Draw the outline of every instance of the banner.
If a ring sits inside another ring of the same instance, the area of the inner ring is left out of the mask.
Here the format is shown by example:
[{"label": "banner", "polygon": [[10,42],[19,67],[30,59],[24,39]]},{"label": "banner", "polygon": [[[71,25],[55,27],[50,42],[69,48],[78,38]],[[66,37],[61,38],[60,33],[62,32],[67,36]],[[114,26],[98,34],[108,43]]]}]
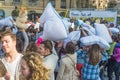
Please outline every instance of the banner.
[{"label": "banner", "polygon": [[74,17],[72,18],[76,17],[74,18],[79,18],[83,20],[87,18],[99,19],[103,18],[102,19],[110,23],[114,23],[114,25],[116,25],[117,19],[117,11],[84,11],[74,10],[70,10],[70,15],[69,13],[70,17]]}]

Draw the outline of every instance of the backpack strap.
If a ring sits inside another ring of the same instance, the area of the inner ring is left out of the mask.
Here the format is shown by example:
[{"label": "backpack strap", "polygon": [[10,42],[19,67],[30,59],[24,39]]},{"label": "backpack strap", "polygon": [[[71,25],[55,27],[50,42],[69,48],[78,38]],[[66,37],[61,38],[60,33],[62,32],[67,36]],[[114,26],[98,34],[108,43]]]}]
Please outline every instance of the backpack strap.
[{"label": "backpack strap", "polygon": [[69,59],[73,62],[73,66],[76,65],[75,61],[68,55],[65,56],[69,57]]},{"label": "backpack strap", "polygon": [[65,55],[69,57],[69,58],[73,63],[73,65],[71,66],[73,66],[77,76],[79,77],[80,75],[79,71],[77,70],[75,61],[68,55]]}]

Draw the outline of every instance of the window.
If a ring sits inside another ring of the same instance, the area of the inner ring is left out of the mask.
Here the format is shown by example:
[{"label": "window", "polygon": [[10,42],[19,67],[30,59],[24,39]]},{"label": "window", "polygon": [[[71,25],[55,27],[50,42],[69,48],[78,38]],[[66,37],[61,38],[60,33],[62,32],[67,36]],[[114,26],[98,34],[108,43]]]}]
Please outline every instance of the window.
[{"label": "window", "polygon": [[37,2],[39,0],[29,0],[29,2]]},{"label": "window", "polygon": [[22,0],[13,0],[13,2],[20,2]]},{"label": "window", "polygon": [[20,4],[22,0],[13,0],[13,5],[19,5]]},{"label": "window", "polygon": [[39,0],[29,0],[29,1],[28,5],[33,6],[37,6],[38,5],[37,2]]},{"label": "window", "polygon": [[54,8],[55,6],[55,0],[49,0],[53,6]]},{"label": "window", "polygon": [[66,0],[61,0],[61,8],[66,8]]}]

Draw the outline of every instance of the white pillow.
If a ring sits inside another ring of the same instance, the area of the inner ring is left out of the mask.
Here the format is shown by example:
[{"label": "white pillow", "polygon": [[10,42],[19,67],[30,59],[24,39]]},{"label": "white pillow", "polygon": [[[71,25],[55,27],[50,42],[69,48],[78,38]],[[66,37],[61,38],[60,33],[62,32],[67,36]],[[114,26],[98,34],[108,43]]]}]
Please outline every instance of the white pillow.
[{"label": "white pillow", "polygon": [[93,33],[91,34],[95,34],[95,30],[92,26],[88,24],[83,22],[82,25],[82,26],[87,28]]},{"label": "white pillow", "polygon": [[74,31],[70,33],[69,33],[67,38],[71,40],[72,41],[78,41],[80,39],[81,31]]},{"label": "white pillow", "polygon": [[94,23],[96,24],[94,24],[95,26],[96,35],[103,38],[104,39],[109,43],[113,42],[112,41],[112,39],[108,31],[107,27],[103,24]]},{"label": "white pillow", "polygon": [[109,29],[113,34],[118,33],[119,33],[119,29],[117,28],[109,28]]},{"label": "white pillow", "polygon": [[14,24],[10,21],[13,20],[12,16],[10,16],[6,18],[0,20],[0,27],[4,26],[2,27],[7,26],[8,26],[12,27],[13,25]]},{"label": "white pillow", "polygon": [[69,32],[69,28],[71,27],[72,23],[65,19],[62,19],[63,23],[64,23],[66,28],[65,28],[67,32],[68,34]]},{"label": "white pillow", "polygon": [[70,33],[69,33],[67,38],[64,40],[64,45],[63,46],[65,49],[66,44],[71,41],[75,43],[76,45],[77,41],[79,41],[81,35],[81,31],[74,31]]},{"label": "white pillow", "polygon": [[67,36],[66,28],[64,22],[63,23],[62,19],[56,11],[52,6],[51,3],[48,3],[48,4],[45,9],[45,10],[41,16],[40,19],[40,23],[43,28],[44,26],[43,34],[43,38],[46,39],[52,40],[55,41],[61,40],[66,38]]},{"label": "white pillow", "polygon": [[109,43],[102,38],[98,36],[93,35],[91,36],[82,37],[80,40],[81,44],[86,46],[90,46],[94,44],[98,44],[101,48],[106,48],[107,50],[110,46]]},{"label": "white pillow", "polygon": [[60,20],[58,19],[59,20],[52,19],[54,20],[47,20],[45,24],[44,25],[43,36],[44,40],[48,39],[49,40],[57,41],[62,40],[66,38],[67,38],[67,34],[65,29],[66,28],[62,26],[64,26]]},{"label": "white pillow", "polygon": [[62,19],[60,15],[59,17],[59,15],[56,10],[55,10],[51,4],[52,3],[48,3],[43,13],[40,18],[40,23],[41,27],[44,27],[44,22],[45,24],[46,20],[48,20],[52,18],[58,18]]},{"label": "white pillow", "polygon": [[37,23],[35,24],[34,29],[38,28],[39,30],[40,24],[39,22],[35,22]]},{"label": "white pillow", "polygon": [[83,20],[78,20],[78,24],[77,22],[78,26],[81,26],[85,28],[85,30],[86,28],[88,32],[89,30],[89,35],[91,35],[95,34],[95,29],[90,25],[82,21]]},{"label": "white pillow", "polygon": [[[95,35],[95,33],[91,31],[91,30],[86,27],[83,27],[83,29],[87,31],[88,35]],[[94,30],[95,32],[95,29]]]}]

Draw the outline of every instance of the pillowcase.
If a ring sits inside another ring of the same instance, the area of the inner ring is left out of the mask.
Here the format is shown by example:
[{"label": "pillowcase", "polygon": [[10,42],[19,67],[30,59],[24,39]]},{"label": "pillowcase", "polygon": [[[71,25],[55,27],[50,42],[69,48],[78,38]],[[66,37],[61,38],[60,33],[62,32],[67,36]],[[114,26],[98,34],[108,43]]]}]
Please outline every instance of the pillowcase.
[{"label": "pillowcase", "polygon": [[98,36],[94,35],[90,36],[82,37],[80,40],[80,41],[83,46],[90,46],[94,44],[98,44],[101,48],[106,48],[107,50],[110,46],[108,42],[102,38]]}]

